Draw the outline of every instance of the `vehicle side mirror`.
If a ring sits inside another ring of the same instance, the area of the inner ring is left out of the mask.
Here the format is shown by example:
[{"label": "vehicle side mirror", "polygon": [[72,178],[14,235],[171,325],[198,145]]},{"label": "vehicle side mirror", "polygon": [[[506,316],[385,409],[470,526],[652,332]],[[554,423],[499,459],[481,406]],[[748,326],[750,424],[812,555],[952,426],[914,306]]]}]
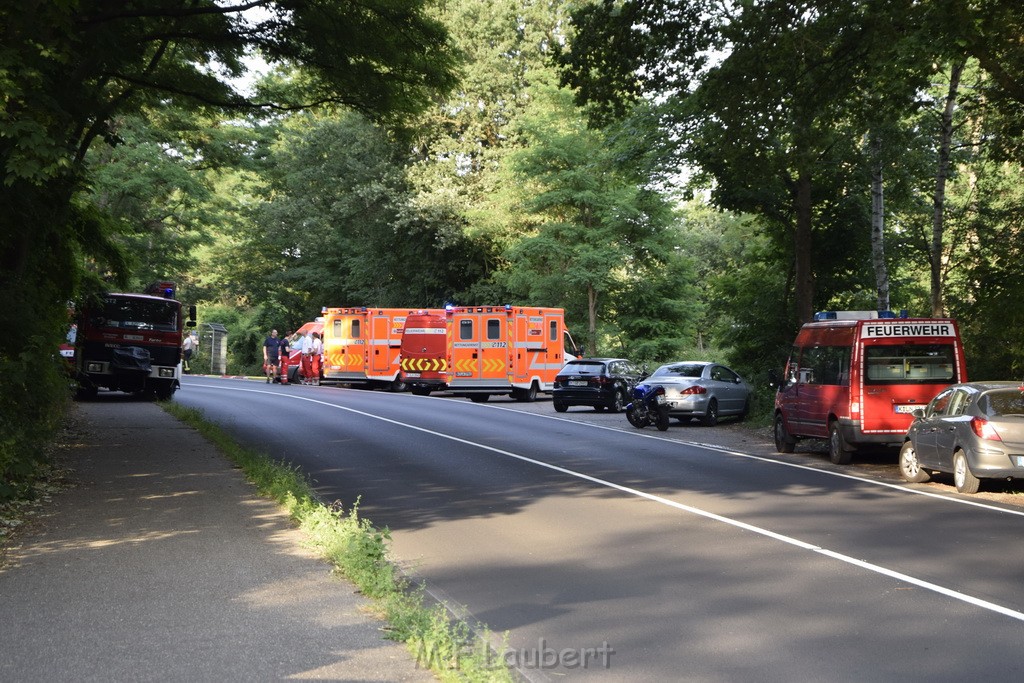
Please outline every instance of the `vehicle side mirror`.
[{"label": "vehicle side mirror", "polygon": [[913,409],[912,416],[916,419],[921,419],[925,417],[925,409],[921,408]]}]

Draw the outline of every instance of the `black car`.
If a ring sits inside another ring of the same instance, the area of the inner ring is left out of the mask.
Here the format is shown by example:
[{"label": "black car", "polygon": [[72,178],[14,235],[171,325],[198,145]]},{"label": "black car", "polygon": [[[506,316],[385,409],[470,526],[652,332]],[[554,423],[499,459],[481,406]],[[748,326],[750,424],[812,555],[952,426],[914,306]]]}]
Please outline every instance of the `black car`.
[{"label": "black car", "polygon": [[600,411],[607,409],[612,412],[619,412],[628,401],[630,391],[635,384],[646,377],[646,372],[629,360],[620,358],[582,358],[573,360],[566,364],[555,379],[552,393],[554,409],[558,412],[564,412],[571,406],[578,405],[591,406]]}]

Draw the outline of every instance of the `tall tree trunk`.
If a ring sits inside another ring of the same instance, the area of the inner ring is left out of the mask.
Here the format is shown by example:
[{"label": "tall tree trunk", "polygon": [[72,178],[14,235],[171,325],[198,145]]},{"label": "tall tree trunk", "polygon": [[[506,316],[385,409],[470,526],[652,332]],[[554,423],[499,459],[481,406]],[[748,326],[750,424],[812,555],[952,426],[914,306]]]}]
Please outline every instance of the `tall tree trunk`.
[{"label": "tall tree trunk", "polygon": [[942,115],[937,169],[933,203],[932,233],[929,254],[931,281],[930,290],[931,316],[942,317],[944,313],[943,293],[942,289],[945,188],[949,170],[953,128],[953,116],[955,109],[960,79],[966,63],[964,59],[952,65],[948,90]]},{"label": "tall tree trunk", "polygon": [[588,312],[588,335],[587,344],[589,355],[593,356],[597,355],[596,323],[597,313],[596,315],[597,293],[593,285],[587,285]]},{"label": "tall tree trunk", "polygon": [[874,270],[877,295],[877,309],[881,311],[890,309],[890,292],[888,271],[885,260],[884,241],[884,198],[883,171],[881,149],[882,144],[880,136],[872,134],[869,144],[872,163],[871,194],[872,205],[871,230],[872,264]]},{"label": "tall tree trunk", "polygon": [[807,322],[813,319],[814,311],[814,280],[811,267],[812,241],[812,199],[811,195],[812,183],[807,171],[801,170],[796,182],[796,224],[794,248],[795,252],[795,294],[797,314],[801,322]]}]

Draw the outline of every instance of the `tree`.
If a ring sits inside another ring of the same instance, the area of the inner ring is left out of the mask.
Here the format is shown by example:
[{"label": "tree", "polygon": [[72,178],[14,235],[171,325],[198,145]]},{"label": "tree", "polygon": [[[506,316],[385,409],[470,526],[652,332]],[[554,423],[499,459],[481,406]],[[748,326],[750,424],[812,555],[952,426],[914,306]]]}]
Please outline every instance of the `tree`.
[{"label": "tree", "polygon": [[[183,292],[182,277],[194,267],[193,253],[197,246],[209,241],[210,226],[216,226],[221,216],[217,209],[220,200],[214,192],[212,167],[219,167],[226,163],[238,163],[238,154],[224,150],[237,144],[238,128],[168,107],[162,110],[145,112],[145,116],[127,116],[113,124],[121,144],[111,145],[105,142],[92,147],[88,159],[92,171],[91,194],[94,204],[118,223],[118,233],[112,238],[130,256],[130,289],[137,291],[152,281],[168,279],[177,281],[179,294]],[[251,141],[253,133],[250,129],[243,134]]]},{"label": "tree", "polygon": [[[850,197],[867,195],[867,186],[851,195],[861,152],[852,142],[862,138],[871,125],[864,106],[870,100],[888,112],[908,103],[923,72],[907,68],[914,50],[900,50],[902,30],[913,18],[906,8],[881,12],[875,5],[823,0],[794,3],[771,0],[741,4],[730,11],[723,2],[666,0],[658,3],[605,4],[578,14],[584,34],[564,59],[568,81],[600,96],[618,98],[619,104],[604,110],[622,111],[624,101],[654,92],[667,101],[666,112],[675,120],[680,160],[698,167],[713,183],[712,200],[721,208],[756,213],[790,236],[796,318],[807,321],[813,314],[817,281],[824,270],[819,259],[838,238],[829,233],[848,232],[852,224],[836,224],[837,208],[847,206],[846,220],[859,221],[864,209],[850,205]],[[634,83],[617,76],[610,79],[627,89],[609,93],[592,84],[610,69],[617,73],[624,68],[632,69]],[[674,43],[671,62],[664,59],[665,50]],[[721,56],[717,62],[709,61],[716,50]]]},{"label": "tree", "polygon": [[[4,39],[0,45],[0,72],[5,96],[0,141],[0,166],[4,175],[4,210],[10,226],[0,237],[0,258],[7,292],[32,291],[53,282],[57,302],[74,292],[74,251],[85,248],[95,258],[103,258],[102,220],[99,214],[79,211],[75,196],[89,186],[87,152],[98,138],[117,143],[116,120],[150,106],[154,109],[179,101],[193,107],[219,109],[298,108],[327,103],[342,104],[382,120],[416,112],[426,106],[433,92],[452,87],[454,59],[443,27],[425,14],[422,0],[370,1],[357,7],[330,2],[271,1],[231,5],[202,0],[184,6],[176,2],[121,2],[37,3],[0,10]],[[243,73],[242,58],[253,49],[272,62],[292,62],[304,67],[304,77],[286,93],[289,100],[269,100],[237,94],[226,79]],[[14,311],[23,322],[36,316],[31,309]],[[54,249],[35,249],[49,241]]]},{"label": "tree", "polygon": [[563,306],[587,319],[586,349],[595,355],[600,344],[599,318],[615,327],[615,301],[633,303],[650,291],[677,303],[661,307],[655,319],[675,328],[673,335],[658,334],[659,338],[671,337],[676,344],[693,326],[693,307],[681,305],[691,288],[690,271],[676,266],[663,273],[660,269],[675,260],[669,230],[672,217],[663,199],[646,187],[634,164],[622,165],[622,159],[636,156],[630,147],[638,143],[624,126],[617,138],[587,128],[584,115],[574,105],[571,91],[542,83],[531,89],[533,102],[522,122],[525,146],[510,155],[508,188],[518,197],[526,213],[525,235],[508,252],[509,268],[501,275],[511,291],[520,292],[531,301]]},{"label": "tree", "polygon": [[479,262],[455,218],[420,208],[406,179],[403,150],[383,131],[353,112],[321,117],[299,116],[285,125],[266,165],[268,183],[257,211],[247,250],[257,262],[266,264],[260,289],[272,301],[278,289],[304,293],[307,310],[325,305],[437,306],[466,287],[479,274],[474,265]]},{"label": "tree", "polygon": [[[171,103],[206,111],[300,108],[327,103],[351,107],[379,120],[393,120],[422,110],[436,93],[454,85],[455,58],[443,26],[426,14],[424,0],[368,0],[357,5],[319,0],[255,0],[238,5],[202,0],[184,4],[167,0],[84,1],[4,4],[0,7],[0,90],[3,96],[0,118],[0,221],[0,284],[9,301],[3,312],[6,327],[30,330],[30,347],[54,349],[66,323],[66,304],[89,279],[96,290],[106,286],[105,278],[127,283],[127,261],[113,238],[123,226],[100,209],[89,194],[93,177],[87,153],[97,140],[118,143],[116,123],[145,110],[156,111]],[[0,342],[0,415],[21,423],[41,422],[40,412],[52,409],[55,401],[24,385],[11,385],[12,378],[30,374],[17,372],[26,338],[10,334]],[[238,94],[228,80],[243,74],[243,57],[255,50],[270,62],[299,65],[303,74],[280,100]],[[2,442],[0,478],[7,470],[7,451],[37,450],[15,438]],[[25,401],[25,392],[40,400]]]},{"label": "tree", "polygon": [[472,265],[486,274],[468,291],[460,293],[460,300],[490,302],[504,300],[510,295],[490,276],[504,267],[504,253],[518,238],[518,223],[511,204],[495,201],[502,195],[503,169],[508,154],[524,144],[518,132],[518,122],[529,103],[528,85],[543,77],[554,46],[564,39],[567,4],[563,2],[536,2],[532,0],[450,0],[443,3],[440,15],[463,57],[460,85],[419,118],[413,149],[416,163],[409,171],[418,206],[433,213],[457,218],[466,237],[472,241],[479,261]]},{"label": "tree", "polygon": [[956,208],[949,221],[945,275],[949,314],[959,320],[967,354],[968,376],[974,379],[1020,379],[1024,374],[1024,340],[1017,332],[1024,324],[1024,270],[1019,266],[1024,260],[1024,174],[1020,166],[988,160],[973,165],[971,174],[954,182],[950,194],[950,201]]}]

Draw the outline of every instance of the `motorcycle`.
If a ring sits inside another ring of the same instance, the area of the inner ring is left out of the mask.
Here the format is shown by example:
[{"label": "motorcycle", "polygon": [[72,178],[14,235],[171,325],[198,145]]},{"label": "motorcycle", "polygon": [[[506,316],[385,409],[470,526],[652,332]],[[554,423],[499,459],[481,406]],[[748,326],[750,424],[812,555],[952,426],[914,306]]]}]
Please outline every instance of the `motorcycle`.
[{"label": "motorcycle", "polygon": [[654,424],[659,431],[667,431],[669,424],[668,407],[665,403],[665,390],[663,386],[638,383],[632,390],[632,401],[625,407],[626,416],[631,425],[639,429]]}]

